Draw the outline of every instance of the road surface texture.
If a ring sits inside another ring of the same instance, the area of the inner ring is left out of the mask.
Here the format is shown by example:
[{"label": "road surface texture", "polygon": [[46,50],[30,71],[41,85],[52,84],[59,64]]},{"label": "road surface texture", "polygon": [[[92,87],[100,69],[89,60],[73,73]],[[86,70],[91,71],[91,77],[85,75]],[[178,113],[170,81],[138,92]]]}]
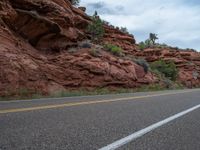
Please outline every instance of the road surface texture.
[{"label": "road surface texture", "polygon": [[[127,94],[123,94],[96,96],[91,96],[68,98],[46,99],[30,100],[20,101],[0,102],[0,150],[99,150],[97,149],[106,150],[114,149],[125,150],[200,150],[200,89],[193,89],[191,90],[181,90],[154,92]],[[131,138],[127,140],[130,136]]]}]

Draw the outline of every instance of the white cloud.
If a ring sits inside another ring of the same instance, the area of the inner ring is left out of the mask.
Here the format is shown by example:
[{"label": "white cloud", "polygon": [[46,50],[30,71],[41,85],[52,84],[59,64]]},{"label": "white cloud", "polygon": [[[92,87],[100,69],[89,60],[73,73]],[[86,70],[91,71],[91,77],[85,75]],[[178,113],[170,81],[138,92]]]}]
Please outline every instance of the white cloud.
[{"label": "white cloud", "polygon": [[116,26],[126,26],[129,30],[135,37],[138,42],[144,40],[148,37],[148,33],[153,32],[159,34],[159,43],[165,43],[184,48],[188,47],[200,50],[200,25],[199,27],[200,19],[200,3],[195,0],[189,2],[182,0],[161,0],[163,1],[157,0],[152,1],[150,0],[125,0],[121,1],[111,0],[102,0],[100,1],[102,5],[98,8],[94,7],[96,2],[92,0],[82,0],[81,5],[86,6],[88,10],[87,13],[92,14],[96,8],[102,18],[108,21],[112,24]]}]

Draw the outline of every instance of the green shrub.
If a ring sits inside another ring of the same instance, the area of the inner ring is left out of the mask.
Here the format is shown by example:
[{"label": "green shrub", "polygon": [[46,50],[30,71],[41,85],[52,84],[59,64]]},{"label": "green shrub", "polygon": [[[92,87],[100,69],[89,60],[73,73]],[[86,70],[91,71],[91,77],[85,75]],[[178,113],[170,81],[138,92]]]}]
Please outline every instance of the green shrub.
[{"label": "green shrub", "polygon": [[169,47],[165,44],[156,43],[155,46],[155,47],[160,48],[165,48]]},{"label": "green shrub", "polygon": [[143,67],[144,71],[147,73],[149,70],[149,63],[144,59],[134,59],[134,62],[139,65]]},{"label": "green shrub", "polygon": [[110,24],[108,21],[104,20],[102,20],[103,24],[109,26]]},{"label": "green shrub", "polygon": [[97,42],[101,40],[103,36],[105,31],[104,30],[103,24],[104,24],[102,20],[101,20],[97,14],[97,12],[95,12],[95,13],[92,17],[92,23],[90,25],[89,24],[87,29],[88,31],[91,35],[92,39],[93,42]]},{"label": "green shrub", "polygon": [[21,88],[15,93],[21,98],[26,97],[30,97],[28,96],[32,95],[32,91],[26,88]]},{"label": "green shrub", "polygon": [[152,40],[147,39],[147,41],[146,39],[144,43],[143,41],[138,44],[140,50],[145,50],[143,49],[148,48],[152,46],[153,45],[151,41]]},{"label": "green shrub", "polygon": [[146,48],[151,47],[153,44],[151,40],[150,39],[146,39],[148,40],[145,40],[145,44]]},{"label": "green shrub", "polygon": [[126,27],[122,27],[121,26],[120,31],[126,34],[128,34],[129,33],[127,28]]},{"label": "green shrub", "polygon": [[123,55],[122,54],[122,49],[119,47],[115,45],[110,44],[106,44],[105,46],[104,44],[104,48],[108,51],[109,51],[113,54],[119,56]]},{"label": "green shrub", "polygon": [[163,60],[158,60],[160,61],[156,61],[152,63],[151,62],[151,66],[150,64],[152,70],[155,71],[157,71],[161,73],[167,78],[171,80],[175,81],[178,73],[178,71],[175,64],[173,63],[175,62],[169,62],[167,63]]},{"label": "green shrub", "polygon": [[143,92],[156,91],[165,90],[165,86],[164,88],[161,84],[150,84],[148,85],[144,85],[139,88],[136,89],[137,92]]},{"label": "green shrub", "polygon": [[193,78],[197,80],[199,76],[199,73],[197,71],[193,71],[192,76],[193,74]]},{"label": "green shrub", "polygon": [[146,47],[145,43],[144,42],[140,42],[139,45],[138,45],[140,50],[144,50]]},{"label": "green shrub", "polygon": [[174,82],[170,80],[167,78],[166,78],[162,80],[163,83],[165,88],[169,89],[173,89]]},{"label": "green shrub", "polygon": [[161,46],[165,48],[170,47],[166,44],[165,43],[161,44]]},{"label": "green shrub", "polygon": [[94,57],[99,57],[100,55],[100,54],[99,50],[95,49],[92,49],[88,52]]},{"label": "green shrub", "polygon": [[80,1],[81,0],[70,0],[71,4],[74,5],[79,5]]},{"label": "green shrub", "polygon": [[84,41],[83,41],[78,44],[80,48],[91,48],[92,47],[92,43],[91,45],[90,41],[86,40]]},{"label": "green shrub", "polygon": [[175,50],[179,50],[181,48],[177,47],[174,47]]}]

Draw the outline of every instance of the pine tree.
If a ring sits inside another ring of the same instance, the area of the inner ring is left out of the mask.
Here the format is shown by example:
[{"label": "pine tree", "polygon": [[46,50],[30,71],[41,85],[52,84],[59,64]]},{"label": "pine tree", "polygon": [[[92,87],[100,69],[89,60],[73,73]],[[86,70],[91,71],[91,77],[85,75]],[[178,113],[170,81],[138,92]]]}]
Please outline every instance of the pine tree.
[{"label": "pine tree", "polygon": [[88,31],[91,35],[93,43],[94,42],[100,41],[104,34],[104,31],[103,22],[98,15],[96,11],[95,11],[94,15],[92,17],[92,25],[91,23],[88,27]]}]

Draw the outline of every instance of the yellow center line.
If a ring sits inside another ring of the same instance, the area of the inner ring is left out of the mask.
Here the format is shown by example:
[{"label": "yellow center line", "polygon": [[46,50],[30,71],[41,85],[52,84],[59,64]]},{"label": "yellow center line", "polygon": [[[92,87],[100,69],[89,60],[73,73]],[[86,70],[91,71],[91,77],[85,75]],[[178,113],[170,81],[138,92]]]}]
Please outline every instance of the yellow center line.
[{"label": "yellow center line", "polygon": [[75,106],[88,105],[95,104],[106,103],[122,101],[133,100],[137,99],[148,98],[162,96],[172,95],[191,92],[193,91],[183,91],[185,92],[168,93],[159,94],[151,95],[142,96],[132,97],[119,98],[113,99],[107,99],[95,101],[76,102],[60,104],[50,105],[39,106],[23,108],[16,108],[12,109],[0,110],[0,114],[14,113],[18,112],[22,112],[33,111],[40,110],[51,109],[67,107]]}]

